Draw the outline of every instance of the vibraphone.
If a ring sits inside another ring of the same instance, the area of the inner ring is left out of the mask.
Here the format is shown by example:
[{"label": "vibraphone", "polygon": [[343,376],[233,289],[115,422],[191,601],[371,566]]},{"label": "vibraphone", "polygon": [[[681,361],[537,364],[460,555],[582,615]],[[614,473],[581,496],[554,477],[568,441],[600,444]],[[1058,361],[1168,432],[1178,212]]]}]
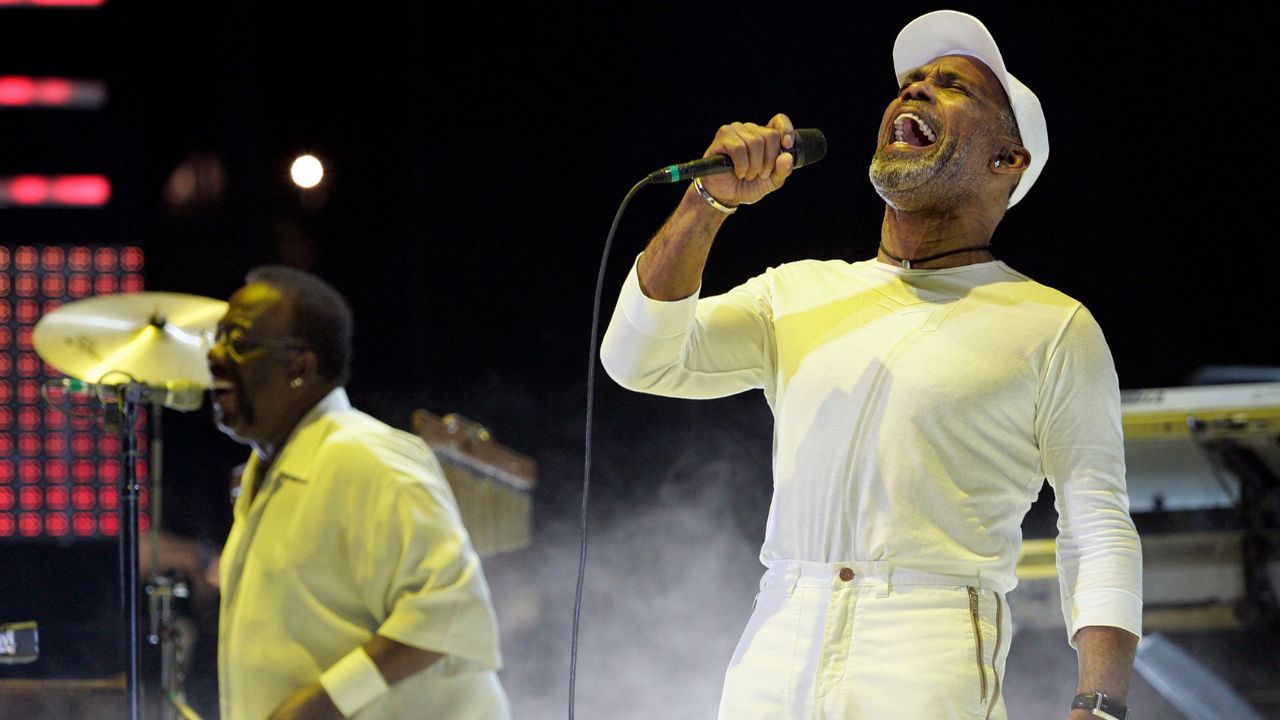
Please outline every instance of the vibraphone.
[{"label": "vibraphone", "polygon": [[438,417],[425,410],[416,410],[412,416],[412,431],[427,442],[439,460],[458,503],[464,523],[478,552],[483,556],[518,550],[529,546],[532,541],[532,493],[536,483],[537,466],[533,459],[499,444],[486,427],[457,414]]}]

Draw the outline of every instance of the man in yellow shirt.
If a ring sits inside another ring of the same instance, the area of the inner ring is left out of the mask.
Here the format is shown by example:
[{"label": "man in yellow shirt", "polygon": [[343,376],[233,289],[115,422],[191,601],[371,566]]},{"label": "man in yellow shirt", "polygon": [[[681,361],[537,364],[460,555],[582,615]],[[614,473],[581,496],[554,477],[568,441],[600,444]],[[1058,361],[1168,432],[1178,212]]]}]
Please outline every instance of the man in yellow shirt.
[{"label": "man in yellow shirt", "polygon": [[222,556],[219,664],[221,713],[228,720],[355,717],[365,720],[428,716],[461,720],[508,720],[510,713],[495,671],[501,665],[495,616],[483,572],[437,461],[423,442],[352,408],[343,387],[350,371],[352,312],[338,292],[314,276],[287,267],[255,269],[232,298],[207,357],[214,380],[214,411],[221,430],[253,448],[234,510],[234,523]]}]

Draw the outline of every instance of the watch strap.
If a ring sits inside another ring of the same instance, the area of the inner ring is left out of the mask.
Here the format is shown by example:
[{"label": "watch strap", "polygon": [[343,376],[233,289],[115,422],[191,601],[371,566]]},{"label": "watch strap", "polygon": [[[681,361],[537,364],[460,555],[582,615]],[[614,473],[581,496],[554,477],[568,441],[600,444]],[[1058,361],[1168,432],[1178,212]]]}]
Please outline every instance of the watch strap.
[{"label": "watch strap", "polygon": [[1071,705],[1071,709],[1083,709],[1090,710],[1094,716],[1103,720],[1126,720],[1128,713],[1128,709],[1126,705],[1101,693],[1082,693],[1075,696]]}]

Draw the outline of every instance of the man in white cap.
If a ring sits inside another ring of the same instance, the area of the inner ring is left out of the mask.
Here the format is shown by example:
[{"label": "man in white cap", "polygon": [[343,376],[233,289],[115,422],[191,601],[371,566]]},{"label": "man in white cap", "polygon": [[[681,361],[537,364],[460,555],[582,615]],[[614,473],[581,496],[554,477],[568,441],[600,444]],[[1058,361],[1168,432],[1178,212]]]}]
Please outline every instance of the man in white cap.
[{"label": "man in white cap", "polygon": [[760,387],[774,412],[774,493],[760,559],[767,567],[751,619],[727,670],[719,717],[734,720],[790,718],[1005,718],[1001,686],[1012,628],[1004,596],[1015,584],[1021,521],[1046,477],[1054,488],[1059,516],[1058,562],[1067,632],[1081,659],[1077,698],[1061,712],[1073,719],[1120,718],[1141,626],[1141,554],[1126,495],[1117,380],[1109,351],[1096,321],[1080,303],[1018,273],[993,257],[989,241],[1007,209],[1026,196],[1049,155],[1045,120],[1036,96],[1006,70],[997,46],[977,18],[943,10],[915,19],[902,30],[893,49],[900,90],[885,112],[869,176],[886,204],[877,258],[859,262],[799,261],[774,268],[723,295],[699,299],[701,274],[714,236],[730,214],[781,187],[792,170],[793,125],[783,114],[765,124],[735,123],[721,127],[705,155],[729,155],[734,172],[697,180],[637,261],[621,292],[601,358],[611,377],[630,389],[677,397],[712,398]]}]

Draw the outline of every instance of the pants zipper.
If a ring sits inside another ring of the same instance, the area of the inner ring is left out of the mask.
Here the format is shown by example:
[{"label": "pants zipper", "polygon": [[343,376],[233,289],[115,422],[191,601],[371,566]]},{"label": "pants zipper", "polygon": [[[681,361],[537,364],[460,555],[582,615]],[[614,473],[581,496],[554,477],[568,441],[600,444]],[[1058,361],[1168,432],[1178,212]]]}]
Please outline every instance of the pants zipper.
[{"label": "pants zipper", "polygon": [[1002,645],[1002,619],[1003,609],[999,591],[993,591],[993,595],[996,603],[996,646],[993,652],[993,661],[994,689],[992,695],[992,703],[989,705],[987,715],[988,720],[994,707],[994,700],[999,697],[1000,691],[1000,679],[998,671],[998,653]]},{"label": "pants zipper", "polygon": [[979,595],[977,589],[972,586],[968,587],[969,606],[975,642],[976,658],[980,684],[980,701],[984,706],[987,702],[988,682],[983,661],[983,647],[979,613]]}]

